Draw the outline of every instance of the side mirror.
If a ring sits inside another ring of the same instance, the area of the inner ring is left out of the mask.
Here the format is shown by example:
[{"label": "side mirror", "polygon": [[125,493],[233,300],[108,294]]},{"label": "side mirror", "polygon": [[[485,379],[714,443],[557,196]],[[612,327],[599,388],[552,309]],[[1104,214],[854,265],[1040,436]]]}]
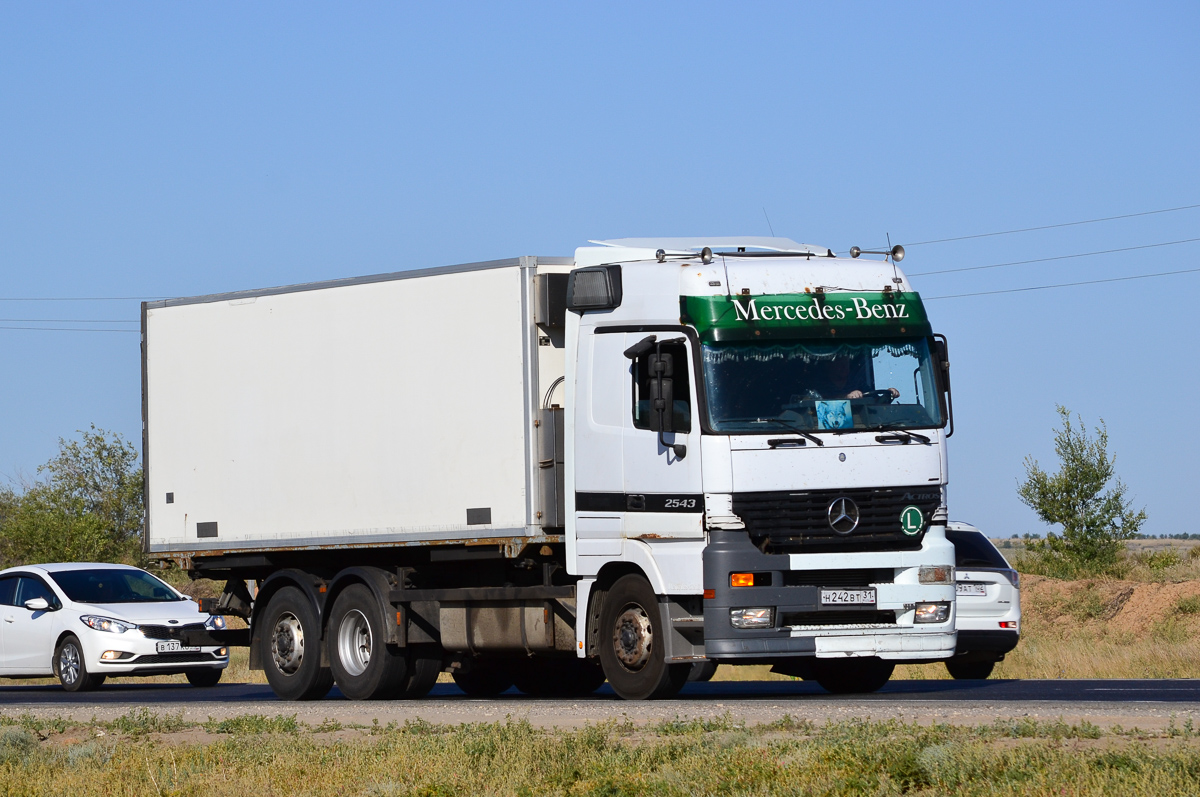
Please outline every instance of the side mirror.
[{"label": "side mirror", "polygon": [[27,610],[34,611],[44,611],[50,608],[49,602],[43,598],[33,598],[25,602],[24,606]]},{"label": "side mirror", "polygon": [[651,414],[649,418],[651,431],[674,432],[673,365],[673,356],[669,354],[649,354],[647,358],[647,366],[651,377],[649,394]]}]

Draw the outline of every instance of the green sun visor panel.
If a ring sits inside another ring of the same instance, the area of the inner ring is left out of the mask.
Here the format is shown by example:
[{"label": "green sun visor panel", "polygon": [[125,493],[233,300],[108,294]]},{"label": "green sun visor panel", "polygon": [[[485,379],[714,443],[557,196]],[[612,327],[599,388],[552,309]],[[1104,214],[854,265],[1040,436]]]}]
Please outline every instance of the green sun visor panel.
[{"label": "green sun visor panel", "polygon": [[725,296],[681,296],[681,314],[683,322],[695,327],[704,342],[796,338],[830,340],[867,337],[927,337],[932,331],[919,295],[914,292],[836,292],[820,293]]}]

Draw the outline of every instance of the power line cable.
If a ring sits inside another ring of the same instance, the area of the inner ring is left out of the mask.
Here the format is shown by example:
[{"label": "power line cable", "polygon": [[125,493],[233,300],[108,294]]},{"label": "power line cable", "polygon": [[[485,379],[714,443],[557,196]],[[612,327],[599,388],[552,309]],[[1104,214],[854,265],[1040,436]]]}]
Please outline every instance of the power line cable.
[{"label": "power line cable", "polygon": [[1188,269],[1139,275],[1065,283],[1017,288],[930,297],[922,297],[922,301],[928,301],[957,298],[1022,292],[1116,282],[1200,272],[1200,268]]},{"label": "power line cable", "polygon": [[905,244],[906,247],[998,236],[1097,223],[1109,221],[1167,213],[1200,208],[1200,204],[1192,204],[1183,206],[1084,220],[1009,230],[915,242],[910,244]]},{"label": "power line cable", "polygon": [[73,327],[69,328],[47,327],[7,326],[0,326],[0,330],[46,331],[83,332],[120,333],[140,333],[140,329],[109,329]]},{"label": "power line cable", "polygon": [[164,299],[169,297],[155,296],[157,297],[0,297],[0,301],[17,302],[60,302],[83,301],[152,301]]},{"label": "power line cable", "polygon": [[917,272],[909,273],[908,276],[923,276],[983,270],[1016,265],[1036,263],[1078,258],[1106,254],[1170,246],[1200,241],[1200,237],[1181,240],[1090,252],[1081,253],[985,265],[923,272]]},{"label": "power line cable", "polygon": [[114,324],[134,324],[141,323],[137,320],[86,319],[38,319],[16,318],[0,318],[0,323],[91,323]]}]

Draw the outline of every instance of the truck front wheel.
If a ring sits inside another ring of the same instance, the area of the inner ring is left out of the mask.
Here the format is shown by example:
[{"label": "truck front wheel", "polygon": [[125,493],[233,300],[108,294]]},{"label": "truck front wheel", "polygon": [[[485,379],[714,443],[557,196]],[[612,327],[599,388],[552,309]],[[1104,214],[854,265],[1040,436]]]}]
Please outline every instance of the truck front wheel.
[{"label": "truck front wheel", "polygon": [[335,681],[343,694],[351,700],[389,699],[400,691],[408,674],[405,656],[400,648],[386,644],[382,609],[368,588],[360,584],[348,586],[337,598],[330,616],[327,635],[329,642],[329,658]]},{"label": "truck front wheel", "polygon": [[283,700],[309,700],[320,699],[328,693],[333,684],[331,669],[321,666],[319,620],[315,609],[303,593],[296,587],[283,587],[271,597],[266,608],[256,624],[263,630],[260,639],[262,661],[266,677],[274,692]]},{"label": "truck front wheel", "polygon": [[815,679],[820,686],[834,694],[859,694],[875,692],[884,686],[890,678],[894,670],[895,663],[877,658],[847,658],[845,659],[816,659],[815,664]]},{"label": "truck front wheel", "polygon": [[607,592],[600,615],[600,658],[604,674],[615,692],[624,699],[634,700],[667,698],[676,695],[686,682],[691,670],[691,664],[669,664],[665,657],[665,642],[667,629],[663,628],[657,598],[649,582],[643,576],[631,574],[619,578]]}]

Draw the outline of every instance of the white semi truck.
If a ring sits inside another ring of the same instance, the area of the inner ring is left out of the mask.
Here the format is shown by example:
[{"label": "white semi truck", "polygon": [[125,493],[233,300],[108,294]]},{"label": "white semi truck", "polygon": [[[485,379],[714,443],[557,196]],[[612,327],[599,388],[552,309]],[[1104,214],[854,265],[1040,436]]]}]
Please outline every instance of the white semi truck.
[{"label": "white semi truck", "polygon": [[319,699],[335,683],[351,699],[419,697],[448,669],[467,694],[489,696],[512,686],[533,695],[585,695],[606,681],[625,699],[674,695],[701,664],[765,664],[839,692],[873,691],[886,683],[896,662],[946,659],[955,653],[953,548],[945,537],[950,374],[944,338],[933,333],[919,296],[892,259],[839,258],[829,250],[778,238],[602,240],[565,258],[528,257],[142,304],[146,552],[227,584],[213,611],[247,618],[250,628],[222,641],[250,645],[250,660],[283,699]]}]

